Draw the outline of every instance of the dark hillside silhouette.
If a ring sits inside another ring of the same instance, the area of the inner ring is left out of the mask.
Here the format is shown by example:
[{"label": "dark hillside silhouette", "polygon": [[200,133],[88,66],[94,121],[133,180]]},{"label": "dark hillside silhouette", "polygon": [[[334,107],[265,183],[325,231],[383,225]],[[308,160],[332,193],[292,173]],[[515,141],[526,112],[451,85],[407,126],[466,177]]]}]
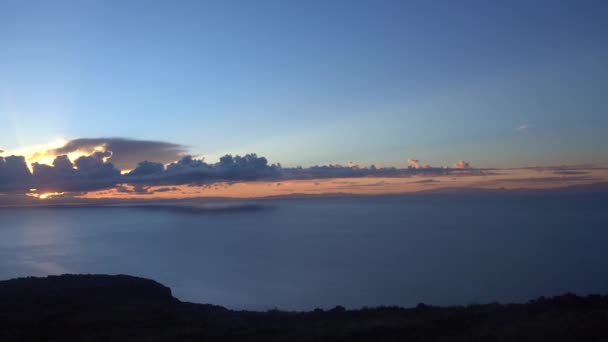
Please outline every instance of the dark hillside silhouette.
[{"label": "dark hillside silhouette", "polygon": [[492,304],[449,307],[436,307],[420,304],[414,308],[385,307],[350,310],[339,307],[329,310],[318,309],[311,312],[285,312],[278,310],[263,312],[229,310],[219,306],[181,302],[172,296],[170,289],[154,281],[130,276],[84,275],[63,275],[44,278],[23,278],[0,282],[0,341],[599,341],[608,341],[608,297],[598,295],[582,297],[571,294],[550,298],[540,298],[525,304]]}]

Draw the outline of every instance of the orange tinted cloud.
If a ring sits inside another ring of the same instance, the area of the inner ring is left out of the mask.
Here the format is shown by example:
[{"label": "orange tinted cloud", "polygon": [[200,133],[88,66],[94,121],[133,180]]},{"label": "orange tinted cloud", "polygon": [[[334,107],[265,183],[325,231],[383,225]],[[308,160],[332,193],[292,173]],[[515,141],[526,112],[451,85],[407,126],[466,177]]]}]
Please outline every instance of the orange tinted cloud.
[{"label": "orange tinted cloud", "polygon": [[608,169],[599,169],[589,170],[587,175],[565,176],[557,174],[552,171],[541,172],[531,169],[513,169],[485,175],[457,175],[394,177],[327,178],[319,179],[268,181],[225,183],[218,183],[202,186],[189,186],[185,185],[168,188],[164,187],[150,187],[147,193],[129,192],[122,192],[116,189],[88,193],[81,197],[88,198],[126,198],[149,199],[167,199],[209,197],[247,198],[254,198],[300,194],[307,195],[342,194],[365,195],[400,194],[447,189],[540,189],[558,188],[574,185],[582,185],[608,181]]}]

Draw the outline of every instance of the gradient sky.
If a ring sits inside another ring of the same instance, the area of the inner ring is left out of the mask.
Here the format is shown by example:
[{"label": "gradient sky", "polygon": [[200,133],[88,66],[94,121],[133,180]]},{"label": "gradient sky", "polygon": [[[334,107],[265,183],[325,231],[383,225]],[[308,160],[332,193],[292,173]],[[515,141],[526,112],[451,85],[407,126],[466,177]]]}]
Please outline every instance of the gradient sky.
[{"label": "gradient sky", "polygon": [[571,164],[608,164],[608,155],[608,1],[338,1],[4,1],[0,2],[0,149],[10,151],[63,138],[123,137],[167,141],[187,145],[190,151],[214,159],[223,154],[253,152],[288,166],[335,163],[353,160],[361,164],[404,165],[407,158],[417,158],[435,165],[448,165],[462,158],[482,167]]}]

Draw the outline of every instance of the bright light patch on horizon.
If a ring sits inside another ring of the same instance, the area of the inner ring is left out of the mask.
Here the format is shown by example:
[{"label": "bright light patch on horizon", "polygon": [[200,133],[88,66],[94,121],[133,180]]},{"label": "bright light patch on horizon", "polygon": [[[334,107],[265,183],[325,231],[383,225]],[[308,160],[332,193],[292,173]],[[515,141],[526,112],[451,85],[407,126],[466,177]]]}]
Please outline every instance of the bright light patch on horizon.
[{"label": "bright light patch on horizon", "polygon": [[55,197],[63,196],[66,193],[62,192],[53,192],[51,193],[41,193],[43,194],[35,193],[27,193],[26,196],[38,198],[42,200],[49,199]]},{"label": "bright light patch on horizon", "polygon": [[42,164],[46,164],[51,165],[55,157],[51,155],[47,154],[47,151],[62,147],[69,141],[63,138],[59,138],[47,144],[32,145],[18,148],[14,150],[10,150],[5,152],[5,154],[10,155],[16,155],[25,157],[28,168],[32,171],[32,167],[31,164],[37,162]]},{"label": "bright light patch on horizon", "polygon": [[[20,148],[10,151],[5,151],[4,155],[12,155],[25,156],[27,167],[33,172],[32,164],[37,163],[41,164],[52,165],[54,160],[60,154],[48,153],[51,151],[65,146],[70,140],[63,138],[59,138],[48,144],[34,145]],[[73,162],[81,156],[88,156],[95,152],[103,152],[107,149],[105,145],[94,146],[93,150],[79,150],[72,152],[66,154],[71,161]],[[108,157],[104,157],[104,163],[110,158]]]}]

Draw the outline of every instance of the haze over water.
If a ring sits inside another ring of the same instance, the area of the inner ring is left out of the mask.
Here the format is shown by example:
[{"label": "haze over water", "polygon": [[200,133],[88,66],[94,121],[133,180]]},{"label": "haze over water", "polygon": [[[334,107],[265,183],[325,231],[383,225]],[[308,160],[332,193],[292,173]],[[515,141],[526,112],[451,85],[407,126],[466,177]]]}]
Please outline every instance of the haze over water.
[{"label": "haze over water", "polygon": [[608,213],[605,209],[608,195],[546,194],[459,194],[278,200],[260,200],[218,211],[184,209],[179,207],[51,208],[0,209],[0,279],[26,276],[68,273],[123,273],[152,278],[172,288],[175,296],[182,300],[223,305],[231,308],[264,309],[275,307],[294,310],[341,305],[352,307],[387,305],[411,306],[421,302],[438,305],[520,301],[569,291],[579,293],[606,293],[608,289]]}]

